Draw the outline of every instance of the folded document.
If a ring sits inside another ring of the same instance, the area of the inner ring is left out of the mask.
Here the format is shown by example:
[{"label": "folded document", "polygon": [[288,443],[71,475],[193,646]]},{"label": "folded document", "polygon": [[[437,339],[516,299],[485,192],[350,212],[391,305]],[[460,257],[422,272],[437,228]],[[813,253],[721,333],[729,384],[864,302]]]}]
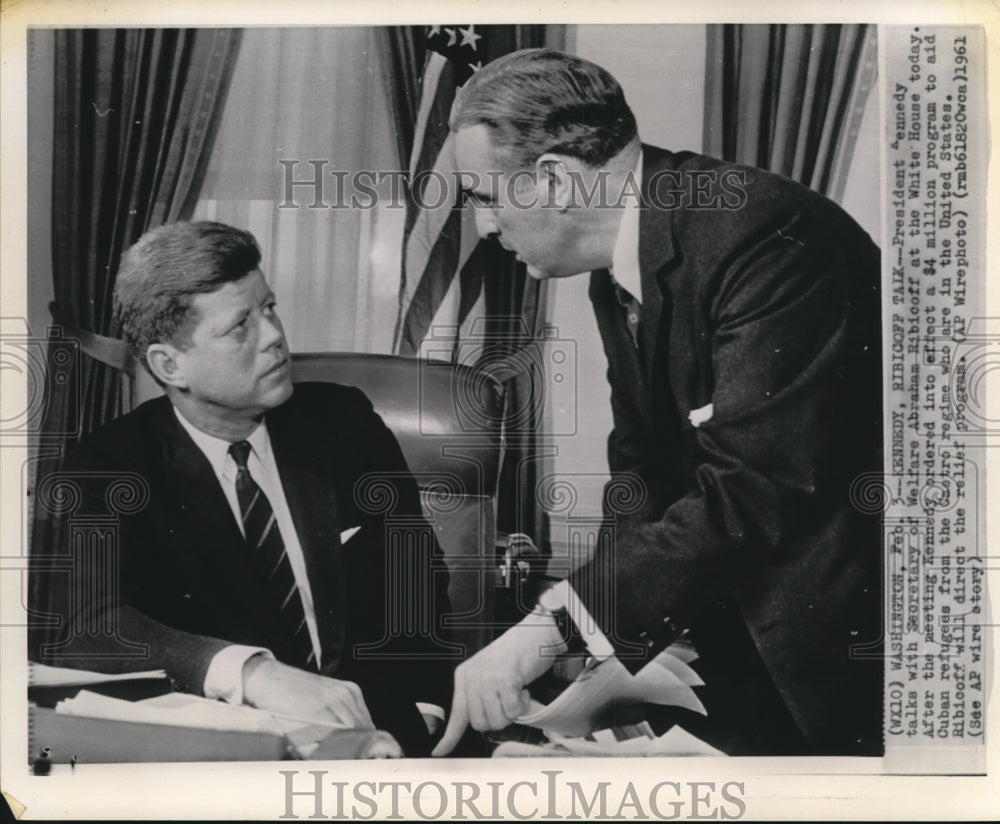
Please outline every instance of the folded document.
[{"label": "folded document", "polygon": [[662,652],[635,675],[631,674],[617,658],[611,657],[599,662],[591,659],[577,678],[547,706],[533,701],[528,713],[516,720],[520,723],[564,736],[584,736],[596,729],[610,707],[648,703],[677,706],[705,715],[706,710],[691,688],[704,683],[688,664],[697,657],[689,645],[675,643]]}]

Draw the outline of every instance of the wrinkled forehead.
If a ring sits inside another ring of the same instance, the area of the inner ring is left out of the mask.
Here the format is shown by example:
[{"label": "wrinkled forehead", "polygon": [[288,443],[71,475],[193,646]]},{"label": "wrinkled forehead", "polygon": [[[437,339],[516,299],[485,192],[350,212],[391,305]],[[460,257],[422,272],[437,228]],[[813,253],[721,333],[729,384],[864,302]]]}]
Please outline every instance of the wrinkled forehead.
[{"label": "wrinkled forehead", "polygon": [[519,170],[518,166],[512,163],[506,146],[501,142],[502,136],[499,131],[481,123],[462,126],[454,133],[456,158],[459,169],[483,175],[491,171],[495,173],[500,172],[507,175]]},{"label": "wrinkled forehead", "polygon": [[230,319],[248,311],[255,306],[273,300],[274,296],[260,268],[256,268],[241,278],[219,284],[212,289],[196,293],[190,296],[185,319],[187,328],[193,328],[204,323],[225,325]]},{"label": "wrinkled forehead", "polygon": [[479,171],[490,167],[494,162],[495,150],[489,128],[484,124],[475,124],[461,127],[453,133],[456,159],[459,169],[466,169],[470,171]]}]

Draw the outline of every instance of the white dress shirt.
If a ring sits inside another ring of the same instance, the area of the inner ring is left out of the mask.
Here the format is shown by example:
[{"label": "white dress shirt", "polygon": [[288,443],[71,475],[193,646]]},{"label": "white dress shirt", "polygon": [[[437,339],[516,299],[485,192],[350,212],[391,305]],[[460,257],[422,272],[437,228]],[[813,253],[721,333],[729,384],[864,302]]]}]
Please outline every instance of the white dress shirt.
[{"label": "white dress shirt", "polygon": [[[643,300],[639,257],[640,227],[640,218],[641,210],[638,198],[627,195],[624,199],[623,211],[612,259],[611,273],[617,283],[626,290],[642,305]],[[633,174],[637,183],[642,184],[643,161],[641,151]]]},{"label": "white dress shirt", "polygon": [[[248,461],[248,470],[271,504],[300,595],[312,644],[318,664],[322,661],[315,610],[300,542],[289,509],[273,454],[266,426],[262,422],[246,440],[252,445]],[[224,699],[233,703],[242,703],[242,670],[245,663],[251,656],[262,653],[271,658],[272,654],[264,648],[239,645],[233,645],[220,651],[209,664],[203,689],[207,697]],[[235,482],[238,469],[235,461],[229,453],[230,442],[204,433],[188,421],[175,406],[178,420],[209,461],[230,506],[236,523],[242,533],[243,527]]]}]

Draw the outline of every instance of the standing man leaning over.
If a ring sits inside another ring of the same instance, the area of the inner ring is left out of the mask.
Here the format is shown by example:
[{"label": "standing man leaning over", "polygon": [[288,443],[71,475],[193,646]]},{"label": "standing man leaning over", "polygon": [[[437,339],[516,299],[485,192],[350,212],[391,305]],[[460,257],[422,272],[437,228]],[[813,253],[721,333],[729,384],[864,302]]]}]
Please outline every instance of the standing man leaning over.
[{"label": "standing man leaning over", "polygon": [[[110,598],[97,584],[78,588],[92,599],[76,605],[87,620],[116,626],[122,640],[149,645],[149,658],[122,662],[106,655],[108,648],[94,637],[90,667],[165,668],[177,689],[331,724],[392,732],[408,755],[426,754],[449,697],[451,669],[430,637],[393,637],[386,594],[415,595],[406,605],[416,626],[438,626],[447,608],[446,577],[430,527],[413,541],[401,541],[414,555],[393,565],[387,559],[386,515],[364,506],[364,479],[377,477],[396,488],[396,516],[422,517],[418,492],[395,439],[359,389],[326,383],[292,384],[290,356],[274,296],[259,267],[260,252],[252,234],[215,222],[174,223],[149,231],[124,255],[116,281],[116,304],[130,349],[167,394],[148,402],[89,436],[71,455],[67,468],[82,485],[86,513],[101,514],[107,478],[123,473],[140,476],[150,489],[146,505],[119,519],[119,596]],[[413,592],[413,580],[433,582],[434,591]],[[413,578],[390,585],[393,569]],[[359,655],[357,645],[369,645],[369,656]],[[89,641],[76,638],[76,653]]]},{"label": "standing man leaning over", "polygon": [[612,481],[632,485],[641,497],[620,512],[606,495],[607,528],[593,560],[542,598],[542,607],[456,670],[452,717],[435,754],[447,754],[467,723],[480,730],[503,728],[527,709],[526,686],[548,669],[563,640],[553,612],[566,608],[579,627],[594,621],[601,631],[587,645],[596,657],[614,654],[634,672],[685,630],[698,651],[706,718],[682,711],[660,713],[730,754],[880,754],[881,670],[879,658],[856,653],[880,638],[880,519],[852,507],[851,484],[866,472],[881,472],[880,255],[870,238],[834,203],[783,177],[685,152],[673,153],[642,144],[620,86],[605,70],[584,60],[552,51],[532,50],[509,54],[477,72],[461,92],[451,117],[459,168],[468,176],[481,236],[494,236],[540,279],[591,272],[590,295],[608,362],[614,425],[607,447]]}]

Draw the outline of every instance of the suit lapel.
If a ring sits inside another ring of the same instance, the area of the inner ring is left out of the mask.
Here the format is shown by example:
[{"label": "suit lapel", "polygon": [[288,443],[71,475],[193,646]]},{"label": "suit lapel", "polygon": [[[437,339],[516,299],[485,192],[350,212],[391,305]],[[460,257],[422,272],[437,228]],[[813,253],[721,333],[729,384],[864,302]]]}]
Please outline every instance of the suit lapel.
[{"label": "suit lapel", "polygon": [[210,556],[197,559],[213,568],[227,591],[271,638],[275,633],[275,620],[269,607],[270,598],[258,574],[247,561],[245,542],[225,495],[208,460],[180,424],[171,404],[165,399],[151,418],[151,426],[162,444],[165,475],[175,487],[174,492],[180,510],[178,522],[189,524],[196,539],[193,545],[212,548]]},{"label": "suit lapel", "polygon": [[[640,216],[639,255],[643,298],[642,313],[642,332],[645,375],[649,401],[653,407],[657,375],[669,384],[664,358],[669,357],[667,352],[672,308],[671,294],[665,282],[661,280],[661,273],[676,254],[674,245],[670,210],[652,206],[643,209]],[[646,203],[655,203],[656,199],[650,197],[650,180],[654,174],[673,168],[669,153],[647,146],[643,146],[643,190]]]},{"label": "suit lapel", "polygon": [[313,426],[305,424],[297,414],[294,397],[283,406],[267,415],[268,432],[285,495],[303,554],[315,610],[322,651],[322,670],[330,673],[343,656],[345,622],[344,617],[344,580],[343,551],[340,539],[340,521],[333,467],[327,457],[317,451]]}]

